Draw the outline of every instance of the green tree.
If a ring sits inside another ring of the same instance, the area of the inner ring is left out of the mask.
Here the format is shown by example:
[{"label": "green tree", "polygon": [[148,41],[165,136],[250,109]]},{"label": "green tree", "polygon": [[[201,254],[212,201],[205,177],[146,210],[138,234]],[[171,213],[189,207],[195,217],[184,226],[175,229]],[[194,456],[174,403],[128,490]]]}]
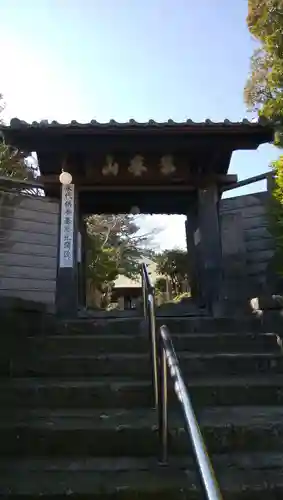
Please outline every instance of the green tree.
[{"label": "green tree", "polygon": [[143,258],[147,257],[151,257],[153,253],[151,248],[153,237],[156,233],[156,231],[142,235],[135,216],[124,214],[119,215],[93,215],[87,218],[86,223],[87,227],[88,241],[87,262],[88,270],[89,290],[96,291],[100,293],[109,293],[118,275],[124,275],[130,278],[136,278],[140,273],[140,268]]},{"label": "green tree", "polygon": [[[34,164],[31,159],[27,159],[23,152],[6,144],[4,137],[0,137],[0,177],[7,177],[16,179],[21,180],[30,180],[34,178]],[[3,97],[0,93],[0,125],[4,123],[2,118],[5,106]]]},{"label": "green tree", "polygon": [[[157,255],[155,259],[157,264],[157,273],[165,277],[169,277],[173,289],[175,294],[181,293],[182,289],[182,283],[187,279],[188,263],[188,256],[186,251],[179,249],[175,249],[171,250],[167,250]],[[161,289],[165,283],[160,281],[159,285]]]},{"label": "green tree", "polygon": [[258,44],[251,59],[251,71],[245,89],[245,100],[250,110],[256,111],[259,115],[268,119],[275,123],[277,127],[276,143],[280,144],[282,140],[283,112],[283,0],[249,0],[248,4],[249,8],[247,20],[248,26],[251,33],[255,38]]},{"label": "green tree", "polygon": [[162,277],[160,277],[156,280],[155,285],[155,291],[162,294],[166,292],[167,290],[166,278]]},{"label": "green tree", "polygon": [[[251,59],[251,71],[246,84],[244,95],[248,109],[257,112],[259,116],[270,120],[275,126],[275,144],[281,148],[283,147],[283,0],[249,0],[247,23],[250,31],[257,41],[257,46]],[[278,273],[283,274],[283,158],[282,154],[277,161],[272,164],[275,180],[275,188],[273,194],[273,201],[270,206],[270,228],[275,238],[276,244],[276,253],[274,264]]]},{"label": "green tree", "polygon": [[273,259],[271,263],[270,269],[273,273],[277,274],[282,277],[283,275],[283,155],[281,155],[277,161],[273,162],[272,166],[275,176],[275,186],[273,190],[273,195],[270,201],[269,206],[269,228],[272,235],[275,241],[275,254]]}]

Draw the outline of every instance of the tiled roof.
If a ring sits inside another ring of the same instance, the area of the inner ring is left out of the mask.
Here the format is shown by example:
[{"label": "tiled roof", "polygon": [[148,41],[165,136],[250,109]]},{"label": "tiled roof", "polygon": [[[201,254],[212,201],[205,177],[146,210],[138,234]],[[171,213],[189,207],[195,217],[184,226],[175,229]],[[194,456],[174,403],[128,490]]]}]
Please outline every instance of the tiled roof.
[{"label": "tiled roof", "polygon": [[250,121],[247,119],[237,122],[233,122],[227,119],[222,122],[214,122],[208,119],[202,122],[196,122],[190,119],[183,122],[176,122],[171,119],[165,122],[157,122],[152,119],[146,122],[138,122],[133,119],[123,123],[112,120],[108,121],[110,122],[102,123],[92,119],[89,123],[80,123],[74,120],[69,123],[63,124],[56,121],[49,122],[48,120],[44,120],[37,122],[28,123],[17,118],[13,118],[10,122],[10,125],[2,127],[3,128],[21,129],[32,128],[68,128],[72,127],[77,128],[112,128],[110,127],[117,128],[154,128],[175,127],[179,128],[186,127],[200,127],[204,126],[219,127],[241,127],[244,125],[254,127],[270,125],[270,122],[264,119],[254,121]]}]

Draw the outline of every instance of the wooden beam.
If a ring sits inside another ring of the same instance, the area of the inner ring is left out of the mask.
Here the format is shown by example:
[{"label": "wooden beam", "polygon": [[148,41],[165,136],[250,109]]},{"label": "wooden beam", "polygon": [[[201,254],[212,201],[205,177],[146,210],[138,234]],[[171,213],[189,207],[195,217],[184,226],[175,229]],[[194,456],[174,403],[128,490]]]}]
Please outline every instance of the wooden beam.
[{"label": "wooden beam", "polygon": [[130,193],[133,192],[161,192],[165,191],[178,192],[187,192],[196,190],[195,186],[189,185],[161,185],[163,186],[157,185],[131,185],[127,186],[123,185],[99,185],[97,186],[93,185],[91,186],[79,186],[78,189],[79,193],[86,192],[115,192],[113,193],[126,192]]},{"label": "wooden beam", "polygon": [[[181,190],[190,190],[196,188],[212,185],[226,186],[237,182],[237,175],[229,174],[230,175],[216,174],[206,174],[202,175],[188,175],[188,177],[182,180],[181,184],[177,183],[176,179],[169,177],[166,184],[163,177],[147,183],[142,179],[139,181],[130,183],[131,179],[128,180],[122,184],[117,183],[120,178],[114,177],[113,179],[115,183],[110,184],[107,177],[106,183],[102,183],[100,178],[99,183],[95,178],[86,180],[85,177],[73,176],[73,182],[80,191],[89,191],[102,190],[117,191],[138,190],[142,191],[149,190],[156,190],[171,189],[176,191]],[[44,185],[60,185],[59,179],[58,175],[45,175],[38,177],[38,182]]]}]

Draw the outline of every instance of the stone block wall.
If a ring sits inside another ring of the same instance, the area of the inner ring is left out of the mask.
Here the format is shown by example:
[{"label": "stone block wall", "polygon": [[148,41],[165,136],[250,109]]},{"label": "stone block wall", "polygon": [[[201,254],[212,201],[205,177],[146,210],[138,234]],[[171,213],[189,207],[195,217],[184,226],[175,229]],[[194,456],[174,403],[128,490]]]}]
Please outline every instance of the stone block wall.
[{"label": "stone block wall", "polygon": [[[0,191],[0,296],[16,298],[34,301],[53,306],[55,300],[59,214],[59,202],[45,197],[13,194]],[[220,214],[224,270],[224,294],[235,300],[254,296],[265,290],[268,283],[268,268],[274,252],[274,244],[268,229],[267,213],[268,191],[254,194],[224,199],[220,203]]]},{"label": "stone block wall", "polygon": [[271,235],[268,229],[268,219],[267,215],[269,196],[267,191],[258,193],[231,198],[221,200],[220,209],[220,215],[222,238],[225,291],[231,296],[254,296],[265,290],[270,285],[269,280],[269,265],[274,254],[274,243]]},{"label": "stone block wall", "polygon": [[57,256],[59,209],[59,203],[46,197],[21,195],[0,191],[0,296],[16,298],[40,302],[49,305],[54,304],[57,267]]}]

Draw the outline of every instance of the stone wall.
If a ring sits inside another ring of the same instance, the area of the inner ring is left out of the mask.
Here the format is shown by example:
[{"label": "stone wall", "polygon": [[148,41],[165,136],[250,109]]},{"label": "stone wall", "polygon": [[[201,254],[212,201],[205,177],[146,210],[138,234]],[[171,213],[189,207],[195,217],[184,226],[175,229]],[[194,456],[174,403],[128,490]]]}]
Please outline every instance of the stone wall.
[{"label": "stone wall", "polygon": [[274,242],[268,230],[267,207],[269,196],[267,191],[248,195],[225,199],[221,200],[220,213],[224,266],[224,281],[226,294],[233,297],[253,296],[265,290],[270,284],[269,265],[274,253]]},{"label": "stone wall", "polygon": [[[12,297],[39,302],[50,305],[54,304],[55,298],[59,212],[59,202],[45,197],[23,196],[0,191],[0,296]],[[273,254],[273,241],[267,226],[266,207],[268,200],[268,192],[259,193],[221,200],[220,207],[224,269],[224,281],[223,294],[235,299],[256,296],[268,286],[268,267]]]},{"label": "stone wall", "polygon": [[20,298],[27,300],[35,301],[50,305],[54,304],[55,298],[55,289],[57,266],[57,254],[59,207],[59,203],[46,197],[21,195],[0,191],[0,296]]}]

